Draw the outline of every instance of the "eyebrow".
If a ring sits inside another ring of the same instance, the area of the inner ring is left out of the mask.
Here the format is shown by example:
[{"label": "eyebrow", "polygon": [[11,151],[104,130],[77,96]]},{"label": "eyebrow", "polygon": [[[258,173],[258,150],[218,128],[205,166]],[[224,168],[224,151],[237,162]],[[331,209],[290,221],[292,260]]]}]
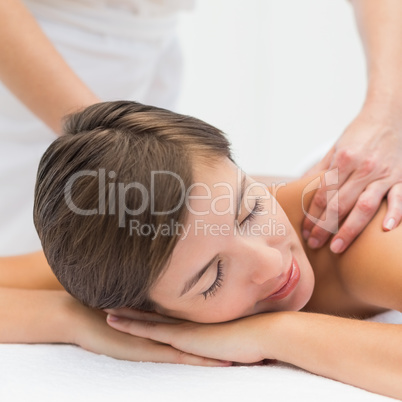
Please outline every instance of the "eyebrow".
[{"label": "eyebrow", "polygon": [[[212,259],[191,278],[186,282],[181,292],[179,297],[181,297],[185,294],[189,292],[198,282],[205,273],[211,266],[217,258],[219,254],[216,254]],[[238,194],[236,208],[235,218],[234,223],[238,220],[240,206],[242,202],[244,196],[246,179],[246,175],[242,173],[241,188],[240,194]]]}]

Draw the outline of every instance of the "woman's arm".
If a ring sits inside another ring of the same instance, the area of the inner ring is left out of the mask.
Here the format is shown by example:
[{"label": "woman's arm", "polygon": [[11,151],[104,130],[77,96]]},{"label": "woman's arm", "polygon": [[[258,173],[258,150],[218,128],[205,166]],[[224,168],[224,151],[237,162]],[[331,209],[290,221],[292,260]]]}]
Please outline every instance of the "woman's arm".
[{"label": "woman's arm", "polygon": [[274,350],[275,358],[292,364],[314,373],[362,388],[366,390],[402,400],[402,325],[369,322],[320,314],[297,312],[282,312],[281,320],[276,327],[273,339],[268,335],[265,339],[264,346],[271,354]]},{"label": "woman's arm", "polygon": [[89,89],[70,68],[45,35],[33,17],[20,0],[1,0],[0,5],[0,52],[1,56],[0,69],[0,78],[13,94],[52,129],[57,133],[60,133],[61,124],[60,123],[63,116],[85,106],[99,102],[99,98],[95,95]]},{"label": "woman's arm", "polygon": [[70,313],[68,307],[68,299],[69,295],[64,291],[57,290],[25,289],[10,288],[0,287],[0,343],[74,343],[74,325],[66,325],[70,317]]},{"label": "woman's arm", "polygon": [[[179,363],[208,366],[225,366],[229,363],[223,363],[215,360],[184,353],[169,346],[159,344],[153,341],[124,334],[111,328],[106,322],[106,313],[84,306],[65,291],[61,290],[61,286],[51,271],[42,252],[37,252],[20,256],[0,258],[0,343],[66,343],[75,344],[95,353],[108,355],[115,358],[127,360]],[[171,319],[162,318],[166,322],[175,322]]]},{"label": "woman's arm", "polygon": [[121,331],[168,344],[183,351],[212,358],[247,363],[255,362],[265,359],[277,359],[297,366],[317,374],[387,396],[402,399],[402,348],[401,344],[402,334],[402,326],[361,321],[320,314],[299,312],[279,312],[256,315],[230,322],[218,324],[201,324],[184,321],[172,324],[157,322],[148,322],[141,320],[136,312],[109,310],[115,314],[124,314],[113,322],[114,315],[108,317],[109,325]]},{"label": "woman's arm", "polygon": [[6,257],[0,257],[0,287],[30,289],[36,289],[61,290],[63,288],[51,270],[44,255],[43,251],[39,251],[22,255]]}]

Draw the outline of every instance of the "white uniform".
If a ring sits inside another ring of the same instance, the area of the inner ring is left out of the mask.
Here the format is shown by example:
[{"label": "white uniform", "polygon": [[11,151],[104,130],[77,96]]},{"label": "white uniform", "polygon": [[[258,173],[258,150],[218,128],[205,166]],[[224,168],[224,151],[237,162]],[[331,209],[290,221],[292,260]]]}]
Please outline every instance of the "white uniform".
[{"label": "white uniform", "polygon": [[[46,34],[70,66],[94,93],[104,100],[129,99],[172,109],[179,90],[181,71],[181,56],[175,32],[178,11],[193,8],[193,0],[24,0],[25,4],[33,14]],[[10,255],[34,251],[41,248],[32,218],[34,185],[38,163],[45,149],[57,137],[0,83],[0,255]]]}]

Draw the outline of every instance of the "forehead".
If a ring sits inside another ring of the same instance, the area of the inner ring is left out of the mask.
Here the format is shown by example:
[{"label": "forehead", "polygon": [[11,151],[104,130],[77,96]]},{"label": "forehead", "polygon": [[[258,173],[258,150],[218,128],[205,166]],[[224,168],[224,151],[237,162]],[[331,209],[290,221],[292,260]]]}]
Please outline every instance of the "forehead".
[{"label": "forehead", "polygon": [[168,285],[173,283],[180,284],[188,277],[190,272],[194,272],[202,266],[212,255],[215,251],[221,248],[226,236],[220,236],[220,231],[233,225],[238,206],[237,201],[240,194],[241,182],[245,175],[233,162],[226,158],[212,165],[198,164],[194,167],[194,182],[189,192],[188,200],[186,200],[187,218],[185,223],[177,229],[181,236],[163,273],[154,287],[154,293],[167,293],[172,290]]},{"label": "forehead", "polygon": [[[241,187],[241,183],[245,173],[227,158],[223,158],[211,165],[206,165],[202,163],[198,163],[194,166],[193,183],[188,192],[188,196],[186,202],[186,207],[189,217],[193,214],[202,217],[200,207],[205,207],[209,206],[213,212],[219,201],[227,200],[225,201],[231,204],[235,203],[236,197]],[[205,208],[203,215],[207,215]]]}]

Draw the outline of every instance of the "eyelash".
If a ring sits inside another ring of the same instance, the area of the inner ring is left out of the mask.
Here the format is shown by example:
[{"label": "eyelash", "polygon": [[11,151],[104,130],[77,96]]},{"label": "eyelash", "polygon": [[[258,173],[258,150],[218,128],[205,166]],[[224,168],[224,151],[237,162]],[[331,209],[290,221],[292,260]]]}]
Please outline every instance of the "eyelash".
[{"label": "eyelash", "polygon": [[256,202],[253,209],[247,217],[241,222],[240,226],[244,224],[245,222],[253,220],[259,212],[263,211],[264,207],[264,205],[262,201],[261,202],[261,197],[258,197],[254,200],[256,200]]},{"label": "eyelash", "polygon": [[209,289],[201,293],[204,297],[204,299],[206,299],[210,296],[214,296],[218,288],[222,286],[223,278],[222,262],[223,261],[219,260],[217,266],[217,276],[214,282]]},{"label": "eyelash", "polygon": [[[222,286],[223,280],[223,268],[222,270],[223,265],[221,260],[219,260],[217,266],[217,276],[214,282],[208,290],[201,292],[205,300],[210,296],[214,296],[219,288]],[[257,197],[255,205],[253,209],[247,217],[243,221],[240,225],[243,225],[245,222],[253,220],[258,213],[262,211],[264,206],[262,201],[260,197]]]}]

